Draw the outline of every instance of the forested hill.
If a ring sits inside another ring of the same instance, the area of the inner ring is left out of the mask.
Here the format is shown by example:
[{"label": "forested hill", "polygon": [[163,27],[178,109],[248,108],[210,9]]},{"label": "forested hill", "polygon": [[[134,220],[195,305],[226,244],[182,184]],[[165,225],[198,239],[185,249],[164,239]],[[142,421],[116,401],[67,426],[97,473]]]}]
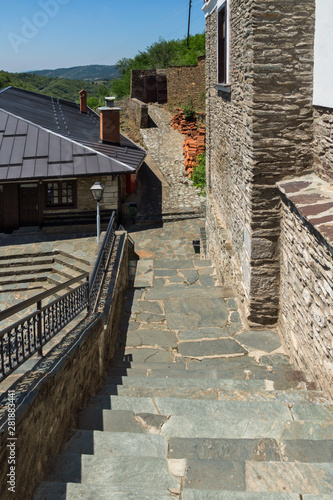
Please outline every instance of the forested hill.
[{"label": "forested hill", "polygon": [[96,107],[105,95],[110,95],[109,83],[101,85],[94,84],[83,80],[65,79],[48,77],[27,73],[9,73],[4,71],[0,71],[0,89],[12,86],[19,88],[36,92],[43,94],[52,96],[75,102],[79,102],[79,91],[84,88],[88,93],[88,106]]},{"label": "forested hill", "polygon": [[33,71],[28,72],[36,75],[61,78],[81,80],[94,81],[98,79],[106,80],[110,80],[120,75],[116,67],[111,65],[88,65],[86,66],[79,66],[68,68],[60,68],[53,70],[49,70],[49,69]]},{"label": "forested hill", "polygon": [[[111,95],[121,98],[130,94],[130,75],[132,69],[143,69],[166,68],[170,66],[197,64],[198,56],[205,55],[205,33],[190,36],[188,47],[186,38],[179,40],[173,40],[167,41],[162,39],[148,47],[145,51],[139,52],[135,57],[130,59],[126,58],[120,59],[115,66],[85,66],[55,70],[45,70],[32,73],[10,73],[0,70],[0,90],[7,87],[12,86],[76,102],[79,102],[79,91],[84,88],[88,93],[88,106],[95,108],[103,103],[104,96]],[[83,80],[102,73],[94,72],[94,68],[113,68],[114,72],[109,75],[109,80],[102,82],[91,82]],[[62,76],[66,74],[64,78],[54,77],[57,71]],[[46,76],[39,73],[54,73]],[[116,70],[120,76],[114,78]],[[74,80],[75,76],[80,78]]]}]

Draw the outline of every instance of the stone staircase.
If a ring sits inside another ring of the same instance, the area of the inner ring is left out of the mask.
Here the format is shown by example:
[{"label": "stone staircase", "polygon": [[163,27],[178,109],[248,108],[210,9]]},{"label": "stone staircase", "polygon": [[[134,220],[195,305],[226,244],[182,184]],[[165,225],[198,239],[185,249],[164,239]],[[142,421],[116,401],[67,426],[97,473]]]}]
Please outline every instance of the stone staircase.
[{"label": "stone staircase", "polygon": [[[174,498],[186,500],[326,500],[333,497],[333,407],[305,376],[291,366],[276,332],[272,330],[248,330],[242,322],[237,300],[230,289],[218,285],[210,261],[198,260],[185,234],[169,234],[169,241],[165,238],[166,230],[162,228],[140,233],[141,241],[149,258],[139,260],[136,265],[133,288],[128,291],[123,307],[124,315],[116,353],[103,388],[80,413],[76,429],[60,454],[52,460],[49,477],[35,492],[34,500],[88,499],[143,500],[163,500]],[[168,258],[160,257],[161,246]]]},{"label": "stone staircase", "polygon": [[[4,310],[38,294],[48,290],[52,291],[54,287],[82,274],[91,271],[92,266],[90,262],[82,258],[76,257],[61,250],[31,253],[15,253],[14,249],[9,255],[0,255],[0,310]],[[40,359],[37,353],[35,354],[0,383],[0,395],[10,388],[12,384],[28,371],[33,368]],[[86,315],[86,311],[83,311],[47,343],[43,348],[44,356],[71,331]],[[8,326],[13,324],[36,310],[36,303],[0,322],[0,330],[4,330]],[[44,299],[42,305],[47,305],[64,295],[80,283],[75,283]]]}]

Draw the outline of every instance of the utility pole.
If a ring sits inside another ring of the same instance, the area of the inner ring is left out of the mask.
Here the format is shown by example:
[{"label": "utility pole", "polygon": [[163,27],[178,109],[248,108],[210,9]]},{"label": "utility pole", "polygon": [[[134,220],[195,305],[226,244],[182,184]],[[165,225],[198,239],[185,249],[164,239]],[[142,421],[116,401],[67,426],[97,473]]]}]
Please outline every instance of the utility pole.
[{"label": "utility pole", "polygon": [[188,22],[188,26],[187,43],[187,47],[189,47],[190,28],[190,24],[191,8],[192,0],[189,0],[189,9]]}]

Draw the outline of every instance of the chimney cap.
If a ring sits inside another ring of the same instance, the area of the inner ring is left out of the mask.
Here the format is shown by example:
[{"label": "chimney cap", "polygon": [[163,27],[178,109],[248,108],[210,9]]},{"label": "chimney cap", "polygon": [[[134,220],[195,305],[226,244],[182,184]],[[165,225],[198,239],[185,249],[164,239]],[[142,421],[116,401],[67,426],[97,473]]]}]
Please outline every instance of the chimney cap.
[{"label": "chimney cap", "polygon": [[79,94],[87,93],[88,92],[84,89],[83,88],[80,92],[79,90]]},{"label": "chimney cap", "polygon": [[99,111],[119,111],[122,109],[119,107],[114,107],[105,106],[97,108]]},{"label": "chimney cap", "polygon": [[114,107],[115,101],[115,97],[107,97],[107,96],[103,99],[105,99],[105,106],[108,107]]}]

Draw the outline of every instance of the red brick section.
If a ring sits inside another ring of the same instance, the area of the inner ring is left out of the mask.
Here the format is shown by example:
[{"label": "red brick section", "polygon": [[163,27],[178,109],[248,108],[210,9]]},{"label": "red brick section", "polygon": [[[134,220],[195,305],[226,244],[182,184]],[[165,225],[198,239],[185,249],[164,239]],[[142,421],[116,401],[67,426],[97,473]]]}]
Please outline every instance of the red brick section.
[{"label": "red brick section", "polygon": [[80,98],[80,112],[85,113],[87,113],[87,92],[83,89],[79,92]]},{"label": "red brick section", "polygon": [[183,143],[184,163],[188,177],[190,177],[193,171],[196,161],[197,156],[201,154],[205,151],[205,125],[198,128],[196,123],[185,118],[184,114],[180,108],[178,108],[178,112],[171,120],[171,124],[172,128],[178,131],[186,136]]}]

